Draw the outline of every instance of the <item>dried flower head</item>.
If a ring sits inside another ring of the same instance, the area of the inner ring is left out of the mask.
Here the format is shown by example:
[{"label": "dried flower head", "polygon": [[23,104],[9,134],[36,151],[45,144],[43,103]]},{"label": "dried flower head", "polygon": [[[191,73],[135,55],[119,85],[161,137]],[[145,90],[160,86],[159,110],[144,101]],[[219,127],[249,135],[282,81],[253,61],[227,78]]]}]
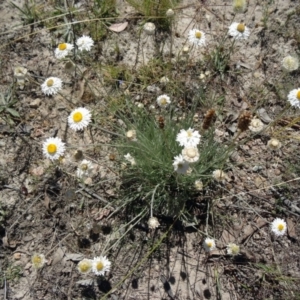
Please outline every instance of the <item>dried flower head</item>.
[{"label": "dried flower head", "polygon": [[189,168],[189,165],[187,161],[185,161],[182,155],[177,155],[179,156],[175,156],[174,159],[173,163],[174,169],[178,174],[186,174]]},{"label": "dried flower head", "polygon": [[64,70],[65,72],[70,74],[71,73],[75,71],[75,64],[73,62],[70,61],[66,62],[66,63],[64,67]]},{"label": "dried flower head", "polygon": [[212,251],[216,248],[215,241],[215,240],[210,238],[206,238],[203,243],[203,248],[204,246],[205,251],[209,252]]},{"label": "dried flower head", "polygon": [[282,65],[284,70],[288,72],[291,72],[297,70],[299,67],[299,61],[297,57],[294,57],[289,55],[289,56],[284,57],[284,59],[282,61]]},{"label": "dried flower head", "polygon": [[162,95],[157,98],[157,103],[160,107],[165,108],[171,103],[170,98],[170,97],[166,95]]},{"label": "dried flower head", "polygon": [[167,76],[163,76],[160,80],[160,83],[165,84],[166,84],[170,81],[168,77]]},{"label": "dried flower head", "polygon": [[295,108],[300,108],[300,88],[296,89],[293,89],[293,90],[289,92],[288,96],[288,100],[292,106],[297,107]]},{"label": "dried flower head", "polygon": [[216,113],[215,115],[215,110],[213,109],[209,109],[206,113],[204,117],[203,124],[202,123],[202,128],[206,130],[210,127],[212,123],[215,119]]},{"label": "dried flower head", "polygon": [[88,177],[93,169],[93,165],[92,162],[85,159],[79,164],[79,165],[77,169],[77,173],[76,173],[78,178]]},{"label": "dried flower head", "polygon": [[60,158],[64,154],[65,150],[65,143],[62,142],[60,138],[56,137],[55,138],[51,137],[50,136],[43,144],[43,153],[46,158],[48,158],[52,160],[56,160]]},{"label": "dried flower head", "polygon": [[233,37],[233,38],[238,40],[241,39],[246,39],[249,37],[250,33],[250,31],[247,26],[246,27],[243,23],[239,23],[235,22],[231,24],[229,28],[228,34]]},{"label": "dried flower head", "polygon": [[18,79],[24,79],[26,75],[28,70],[25,68],[21,66],[17,66],[19,67],[15,67],[14,72],[14,76]]},{"label": "dried flower head", "polygon": [[263,130],[264,129],[264,125],[262,121],[261,120],[257,118],[253,118],[250,123],[249,128],[252,132],[259,132]]},{"label": "dried flower head", "polygon": [[66,43],[62,43],[60,44],[59,44],[55,50],[55,57],[59,59],[63,59],[64,58],[71,52],[74,47],[72,44]]},{"label": "dried flower head", "polygon": [[166,16],[168,17],[172,17],[176,14],[175,13],[173,9],[168,9],[166,12]]},{"label": "dried flower head", "polygon": [[46,262],[45,256],[43,254],[39,254],[35,253],[31,258],[32,265],[35,269],[39,269],[43,267]]},{"label": "dried flower head", "polygon": [[93,46],[94,46],[94,42],[92,38],[88,36],[83,35],[83,36],[77,39],[76,44],[79,50],[82,51],[90,51]]},{"label": "dried flower head", "polygon": [[86,274],[90,273],[91,269],[92,271],[93,264],[93,260],[89,259],[84,259],[80,261],[77,266],[77,270],[82,274]]},{"label": "dried flower head", "polygon": [[93,272],[97,275],[104,275],[106,271],[108,271],[110,270],[111,262],[105,257],[107,256],[99,256],[101,257],[96,257],[93,259],[92,268]]},{"label": "dried flower head", "polygon": [[252,116],[250,112],[246,111],[244,111],[244,113],[243,111],[239,117],[238,122],[238,126],[237,124],[238,129],[242,131],[242,132],[247,130],[248,129],[252,119]]},{"label": "dried flower head", "polygon": [[240,250],[240,247],[234,243],[229,243],[227,246],[227,254],[232,255],[234,256],[239,254]]},{"label": "dried flower head", "polygon": [[277,218],[270,224],[270,228],[273,234],[277,236],[283,236],[285,233],[287,229],[287,225],[285,221],[283,219]]},{"label": "dried flower head", "polygon": [[194,184],[195,189],[199,191],[203,190],[203,182],[200,180],[196,180]]},{"label": "dried flower head", "polygon": [[227,176],[227,174],[223,171],[218,169],[218,170],[213,171],[213,174],[212,175],[215,180],[218,181],[222,182],[222,181],[226,180]]},{"label": "dried flower head", "polygon": [[137,141],[136,134],[136,130],[130,130],[126,132],[126,136],[128,140],[133,141]]},{"label": "dried flower head", "polygon": [[74,109],[71,113],[68,118],[68,123],[71,129],[75,130],[76,131],[81,130],[88,126],[91,120],[91,114],[89,110],[83,107],[79,107],[79,108]]},{"label": "dried flower head", "polygon": [[189,147],[196,147],[200,142],[200,138],[201,136],[198,131],[195,130],[191,128],[190,128],[187,130],[181,129],[176,138],[176,141],[179,142],[180,146]]},{"label": "dried flower head", "polygon": [[278,139],[272,138],[267,142],[267,147],[272,150],[277,150],[281,148],[282,144]]},{"label": "dried flower head", "polygon": [[246,8],[247,8],[247,4],[246,0],[233,0],[233,8],[236,13],[241,13],[245,12]]},{"label": "dried flower head", "polygon": [[151,22],[148,22],[144,24],[143,29],[146,34],[150,35],[154,35],[156,28],[155,24]]},{"label": "dried flower head", "polygon": [[149,217],[148,223],[148,227],[151,229],[157,229],[155,228],[159,227],[160,224],[157,218],[155,217],[151,217],[150,219]]},{"label": "dried flower head", "polygon": [[185,147],[182,151],[182,155],[185,161],[191,163],[195,162],[199,160],[199,152],[197,148],[195,147]]},{"label": "dried flower head", "polygon": [[189,42],[194,45],[198,47],[199,46],[205,46],[206,42],[206,40],[205,33],[197,29],[193,29],[189,31],[188,36]]},{"label": "dried flower head", "polygon": [[45,80],[45,81],[41,86],[42,92],[46,95],[54,95],[58,93],[61,90],[62,86],[62,81],[60,78],[54,77],[50,77]]}]

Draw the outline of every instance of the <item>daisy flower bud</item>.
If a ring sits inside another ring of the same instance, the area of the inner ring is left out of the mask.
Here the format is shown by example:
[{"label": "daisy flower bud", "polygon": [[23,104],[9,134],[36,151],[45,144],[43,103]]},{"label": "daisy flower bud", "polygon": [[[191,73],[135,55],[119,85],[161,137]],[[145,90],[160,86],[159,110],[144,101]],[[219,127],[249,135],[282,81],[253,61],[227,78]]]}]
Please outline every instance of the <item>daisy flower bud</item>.
[{"label": "daisy flower bud", "polygon": [[55,57],[59,59],[65,58],[71,51],[74,47],[72,44],[66,43],[63,43],[59,44],[55,50]]},{"label": "daisy flower bud", "polygon": [[127,130],[126,136],[128,140],[133,141],[137,141],[136,134],[136,130],[129,130],[128,132]]},{"label": "daisy flower bud", "polygon": [[203,190],[203,182],[200,180],[196,180],[194,184],[195,189],[199,191]]},{"label": "daisy flower bud", "polygon": [[46,95],[54,95],[58,93],[62,88],[62,80],[56,77],[50,77],[45,80],[45,81],[41,86],[42,92]]},{"label": "daisy flower bud", "polygon": [[218,169],[218,170],[213,171],[213,174],[212,175],[215,180],[218,181],[222,182],[223,181],[227,178],[227,174],[221,170]]},{"label": "daisy flower bud", "polygon": [[205,46],[206,42],[206,40],[205,33],[197,29],[193,29],[189,31],[188,36],[189,42],[194,45],[198,47],[201,46]]},{"label": "daisy flower bud", "polygon": [[204,246],[205,251],[209,252],[214,250],[216,247],[214,239],[208,238],[206,238],[203,243],[203,248]]},{"label": "daisy flower bud", "polygon": [[170,97],[166,95],[162,95],[157,98],[157,103],[160,107],[165,108],[171,103],[170,98]]},{"label": "daisy flower bud", "polygon": [[229,243],[227,246],[227,254],[232,255],[234,256],[239,254],[240,250],[240,247],[234,243]]},{"label": "daisy flower bud", "polygon": [[106,273],[104,272],[110,271],[111,262],[105,257],[107,256],[102,256],[98,257],[95,257],[92,262],[92,271],[97,275],[103,275]]},{"label": "daisy flower bud", "polygon": [[71,113],[68,118],[68,121],[70,128],[76,131],[81,130],[88,126],[91,120],[91,114],[89,110],[85,108],[81,107],[74,109]]},{"label": "daisy flower bud", "polygon": [[146,34],[150,35],[154,35],[156,27],[154,23],[150,22],[148,22],[144,24],[143,29]]},{"label": "daisy flower bud", "polygon": [[90,273],[91,269],[92,271],[93,264],[93,260],[89,259],[84,259],[80,261],[77,266],[77,271],[78,269],[79,273],[84,274],[84,275]]},{"label": "daisy flower bud", "polygon": [[249,128],[252,132],[259,132],[263,130],[264,129],[264,125],[261,120],[257,118],[253,118],[250,123]]},{"label": "daisy flower bud", "polygon": [[191,163],[195,162],[199,160],[199,152],[197,148],[195,147],[187,147],[182,150],[182,155],[185,161]]},{"label": "daisy flower bud", "polygon": [[298,69],[299,67],[299,62],[297,58],[289,55],[290,56],[286,56],[282,61],[282,66],[285,71],[290,72],[291,72]]},{"label": "daisy flower bud", "polygon": [[248,38],[250,34],[250,30],[242,23],[239,23],[235,22],[231,24],[229,28],[228,34],[233,37],[233,38],[238,40],[241,39],[246,39]]},{"label": "daisy flower bud", "polygon": [[166,12],[166,16],[169,17],[173,17],[175,13],[173,9],[168,9]]},{"label": "daisy flower bud", "polygon": [[39,254],[35,253],[32,257],[31,259],[32,265],[35,269],[39,269],[43,267],[46,262],[45,256],[43,254]]},{"label": "daisy flower bud", "polygon": [[283,219],[277,218],[270,224],[270,228],[273,234],[277,236],[283,236],[285,233],[287,229],[287,227],[286,223]]},{"label": "daisy flower bud", "polygon": [[157,229],[155,228],[159,227],[160,224],[157,218],[155,217],[151,217],[150,219],[149,217],[148,223],[148,227],[151,229]]},{"label": "daisy flower bud", "polygon": [[125,155],[124,156],[125,160],[127,160],[132,166],[136,165],[136,162],[134,158],[128,153]]},{"label": "daisy flower bud", "polygon": [[278,139],[273,138],[271,139],[267,142],[267,147],[272,150],[277,150],[281,148],[282,144]]},{"label": "daisy flower bud", "polygon": [[293,89],[288,95],[288,100],[292,106],[297,107],[295,108],[300,108],[300,88],[296,89]]},{"label": "daisy flower bud", "polygon": [[79,178],[88,177],[93,169],[93,165],[92,162],[89,161],[84,159],[79,165],[77,169],[77,177]]},{"label": "daisy flower bud", "polygon": [[15,68],[14,71],[14,76],[18,79],[24,79],[26,75],[28,70],[26,68],[19,66]]},{"label": "daisy flower bud", "polygon": [[94,46],[94,42],[92,38],[88,36],[83,35],[83,36],[77,39],[76,44],[79,50],[82,51],[90,51],[93,46]]},{"label": "daisy flower bud", "polygon": [[56,137],[55,138],[51,137],[50,136],[43,144],[43,153],[45,157],[50,159],[52,160],[56,160],[60,158],[64,154],[65,150],[65,143],[62,142],[60,138]]}]

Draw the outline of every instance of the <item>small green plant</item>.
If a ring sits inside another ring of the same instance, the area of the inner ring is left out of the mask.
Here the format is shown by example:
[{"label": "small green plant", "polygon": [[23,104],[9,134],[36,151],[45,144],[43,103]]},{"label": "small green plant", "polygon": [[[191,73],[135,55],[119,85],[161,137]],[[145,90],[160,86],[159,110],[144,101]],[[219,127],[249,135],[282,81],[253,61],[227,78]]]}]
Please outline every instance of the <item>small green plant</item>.
[{"label": "small green plant", "polygon": [[12,124],[15,122],[12,120],[12,116],[14,118],[18,118],[20,117],[19,113],[12,107],[16,104],[17,100],[14,95],[14,89],[12,84],[9,89],[4,93],[0,93],[0,116],[3,118],[5,116],[8,122],[8,123]]},{"label": "small green plant", "polygon": [[6,269],[4,269],[0,268],[0,287],[2,287],[6,281],[16,281],[21,277],[22,271],[21,267],[19,266],[12,266],[11,264],[9,265],[8,265]]}]

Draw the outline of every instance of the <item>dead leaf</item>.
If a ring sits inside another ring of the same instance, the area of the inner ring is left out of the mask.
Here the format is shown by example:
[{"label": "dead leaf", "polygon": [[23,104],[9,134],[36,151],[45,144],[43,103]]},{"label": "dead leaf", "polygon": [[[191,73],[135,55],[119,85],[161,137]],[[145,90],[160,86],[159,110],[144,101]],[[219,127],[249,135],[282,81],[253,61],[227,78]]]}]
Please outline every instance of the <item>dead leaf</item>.
[{"label": "dead leaf", "polygon": [[292,238],[296,239],[295,225],[292,220],[288,218],[287,221],[287,223],[288,235]]},{"label": "dead leaf", "polygon": [[80,280],[76,282],[76,284],[81,285],[88,286],[93,284],[93,279],[87,279],[83,280]]},{"label": "dead leaf", "polygon": [[50,202],[50,198],[45,192],[44,204],[47,210],[48,209],[49,209]]},{"label": "dead leaf", "polygon": [[78,261],[82,261],[80,260],[84,259],[84,255],[79,253],[67,253],[66,256],[66,260]]},{"label": "dead leaf", "polygon": [[60,248],[58,248],[54,254],[52,258],[52,265],[54,265],[60,262],[62,259],[64,255],[64,254],[63,250]]},{"label": "dead leaf", "polygon": [[128,22],[127,21],[122,23],[117,23],[113,24],[109,27],[107,28],[110,29],[112,31],[116,32],[120,32],[124,30],[125,30],[128,25]]}]

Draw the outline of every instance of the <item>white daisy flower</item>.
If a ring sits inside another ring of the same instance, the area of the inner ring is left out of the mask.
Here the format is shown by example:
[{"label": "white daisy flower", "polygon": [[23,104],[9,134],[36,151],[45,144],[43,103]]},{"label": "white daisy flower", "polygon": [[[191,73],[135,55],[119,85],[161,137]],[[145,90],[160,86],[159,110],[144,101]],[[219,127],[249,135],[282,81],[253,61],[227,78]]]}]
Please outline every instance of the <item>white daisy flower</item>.
[{"label": "white daisy flower", "polygon": [[146,22],[143,27],[143,31],[144,30],[146,34],[150,35],[154,35],[156,28],[155,24],[151,22]]},{"label": "white daisy flower", "polygon": [[94,44],[94,42],[92,38],[88,36],[83,35],[83,36],[77,39],[76,44],[77,45],[79,50],[82,51],[87,50],[85,51],[90,51],[92,47]]},{"label": "white daisy flower", "polygon": [[228,34],[233,37],[233,38],[238,40],[239,39],[246,39],[249,37],[250,33],[250,31],[248,27],[246,27],[243,23],[239,23],[235,22],[231,24],[229,28]]},{"label": "white daisy flower", "polygon": [[190,128],[187,130],[181,129],[176,138],[176,141],[179,142],[180,146],[189,147],[196,147],[200,142],[200,138],[201,136],[198,131],[195,130],[191,128]]},{"label": "white daisy flower", "polygon": [[125,155],[124,156],[125,160],[126,160],[131,163],[132,166],[136,165],[136,162],[134,158],[128,153]]},{"label": "white daisy flower", "polygon": [[189,31],[188,36],[189,42],[196,46],[205,46],[206,42],[206,40],[205,33],[197,29],[193,29]]},{"label": "white daisy flower", "polygon": [[216,247],[214,239],[208,238],[206,238],[203,243],[203,248],[204,246],[205,251],[209,252],[214,250]]},{"label": "white daisy flower", "polygon": [[288,100],[292,106],[297,107],[295,108],[300,108],[300,88],[296,89],[293,89],[288,95]]},{"label": "white daisy flower", "polygon": [[165,108],[171,103],[170,98],[170,97],[166,95],[162,95],[157,98],[157,103],[160,107]]},{"label": "white daisy flower", "polygon": [[92,271],[97,275],[104,275],[106,271],[108,271],[110,270],[111,262],[105,257],[107,256],[99,256],[101,257],[96,257],[93,259],[92,266]]},{"label": "white daisy flower", "polygon": [[185,160],[190,163],[191,163],[195,162],[199,160],[199,152],[197,148],[195,147],[187,147],[182,150],[182,154],[184,159]]},{"label": "white daisy flower", "polygon": [[92,271],[93,264],[93,260],[89,259],[84,259],[80,261],[77,266],[77,270],[82,274],[86,274],[90,273],[91,269]]},{"label": "white daisy flower", "polygon": [[195,189],[199,191],[203,190],[203,182],[200,180],[196,180],[194,184]]},{"label": "white daisy flower", "polygon": [[65,58],[71,51],[74,47],[72,44],[66,43],[63,43],[59,44],[55,50],[55,57],[59,59]]},{"label": "white daisy flower", "polygon": [[259,132],[263,130],[264,129],[264,125],[262,121],[261,120],[257,118],[253,118],[250,123],[249,128],[252,132]]},{"label": "white daisy flower", "polygon": [[159,227],[160,224],[157,218],[155,217],[151,217],[150,219],[149,217],[148,223],[148,227],[151,229],[157,229],[155,228]]},{"label": "white daisy flower", "polygon": [[289,55],[290,56],[286,56],[282,61],[282,65],[284,70],[288,72],[291,72],[298,69],[299,67],[299,62],[297,58]]},{"label": "white daisy flower", "polygon": [[213,171],[213,175],[212,173],[213,178],[217,181],[221,181],[220,182],[225,180],[227,177],[226,173],[221,170],[218,169],[218,170]]},{"label": "white daisy flower", "polygon": [[285,221],[283,219],[277,218],[271,223],[270,227],[272,232],[277,236],[283,236],[285,233],[287,229],[287,225]]},{"label": "white daisy flower", "polygon": [[76,131],[81,130],[89,125],[89,124],[91,120],[91,114],[89,110],[85,108],[81,107],[74,109],[68,117],[68,121],[70,128]]},{"label": "white daisy flower", "polygon": [[189,168],[189,166],[188,162],[185,161],[182,155],[177,155],[179,156],[175,156],[174,159],[173,163],[174,169],[178,174],[186,174]]},{"label": "white daisy flower", "polygon": [[231,255],[235,256],[233,255],[238,255],[240,251],[240,247],[234,243],[229,243],[227,246],[227,254]]},{"label": "white daisy flower", "polygon": [[43,93],[47,95],[54,95],[58,93],[61,90],[62,86],[62,81],[60,78],[54,77],[50,77],[45,80],[45,81],[41,86]]},{"label": "white daisy flower", "polygon": [[136,134],[136,130],[130,130],[126,132],[126,136],[128,140],[133,141],[137,141]]},{"label": "white daisy flower", "polygon": [[84,159],[79,165],[77,169],[77,177],[80,178],[84,177],[88,177],[93,169],[93,165],[92,162]]},{"label": "white daisy flower", "polygon": [[65,150],[65,143],[63,143],[61,139],[57,137],[53,138],[54,137],[49,137],[43,144],[43,153],[46,158],[53,160],[59,159],[64,154]]},{"label": "white daisy flower", "polygon": [[277,150],[281,148],[282,144],[278,139],[273,138],[271,139],[267,142],[267,147],[272,150]]},{"label": "white daisy flower", "polygon": [[47,261],[45,258],[46,257],[42,254],[39,254],[35,253],[31,258],[32,266],[36,269],[38,269],[42,268]]}]

